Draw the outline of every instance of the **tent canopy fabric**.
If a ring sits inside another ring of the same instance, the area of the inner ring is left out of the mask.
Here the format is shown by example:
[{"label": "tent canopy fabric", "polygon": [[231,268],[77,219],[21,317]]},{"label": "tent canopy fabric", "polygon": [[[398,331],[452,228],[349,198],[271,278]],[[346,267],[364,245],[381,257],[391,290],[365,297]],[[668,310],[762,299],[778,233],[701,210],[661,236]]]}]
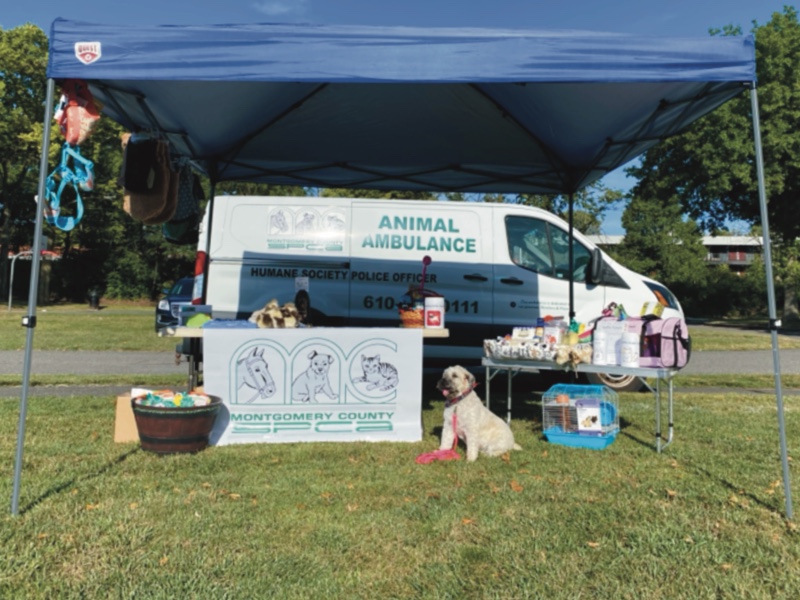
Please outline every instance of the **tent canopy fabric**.
[{"label": "tent canopy fabric", "polygon": [[[778,351],[777,325],[755,81],[755,42],[751,36],[674,39],[600,33],[499,30],[320,26],[288,24],[142,27],[94,24],[57,19],[51,27],[46,113],[38,195],[44,196],[54,83],[72,78],[85,80],[104,105],[104,113],[131,130],[157,132],[169,139],[173,150],[188,157],[214,181],[234,180],[326,187],[517,193],[575,193],[750,87],[764,245],[780,439],[787,518],[793,517]],[[38,275],[31,278],[21,405],[11,511],[17,513],[33,341]],[[37,273],[43,213],[36,218],[33,271]]]},{"label": "tent canopy fabric", "polygon": [[604,33],[434,28],[321,26],[289,24],[194,26],[133,26],[103,25],[57,19],[51,27],[48,77],[60,82],[71,77],[86,80],[109,116],[131,130],[161,132],[177,153],[187,156],[214,181],[236,180],[300,186],[508,193],[573,193],[636,157],[663,138],[675,133],[755,83],[755,50],[753,37],[661,38]]}]

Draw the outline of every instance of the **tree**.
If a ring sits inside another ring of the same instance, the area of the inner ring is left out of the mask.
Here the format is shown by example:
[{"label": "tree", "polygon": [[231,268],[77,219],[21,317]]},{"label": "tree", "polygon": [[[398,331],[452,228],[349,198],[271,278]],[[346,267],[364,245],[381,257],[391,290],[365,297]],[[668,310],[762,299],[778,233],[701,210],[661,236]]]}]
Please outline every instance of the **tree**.
[{"label": "tree", "polygon": [[660,281],[669,287],[681,298],[696,297],[695,291],[705,288],[707,271],[701,233],[696,224],[683,218],[681,206],[677,198],[673,197],[665,201],[654,201],[634,196],[623,213],[622,223],[626,233],[620,246],[614,253],[617,259],[631,269]]},{"label": "tree", "polygon": [[[662,200],[677,195],[685,212],[698,221],[702,229],[711,232],[723,228],[727,220],[743,220],[750,223],[759,223],[760,213],[751,114],[750,94],[742,94],[696,122],[686,131],[657,145],[645,154],[640,166],[628,169],[626,173],[640,180],[633,190],[634,196]],[[796,9],[786,6],[782,13],[775,13],[766,25],[753,27],[756,43],[756,61],[759,105],[769,222],[775,246],[791,248],[800,234],[800,129],[800,97],[796,92],[800,85],[800,26]],[[800,284],[792,252],[776,252],[786,260],[775,263],[777,277],[784,286],[784,320],[797,315],[796,294]],[[721,30],[711,31],[713,35],[728,35],[741,33],[738,27],[728,26]]]},{"label": "tree", "polygon": [[375,199],[409,199],[432,200],[436,200],[436,196],[433,192],[413,191],[389,191],[362,189],[336,188],[325,188],[320,191],[320,196],[325,197],[352,198]]},{"label": "tree", "polygon": [[[598,181],[575,194],[573,201],[573,224],[576,229],[587,235],[599,234],[605,213],[619,203],[623,198],[623,191],[609,188]],[[538,207],[553,213],[568,221],[569,197],[562,195],[519,194],[514,200],[518,203]]]},{"label": "tree", "polygon": [[30,220],[35,213],[33,201],[36,191],[44,112],[43,107],[46,94],[46,81],[45,77],[48,43],[46,35],[35,25],[25,25],[6,31],[0,29],[0,209],[2,213],[0,235],[0,255],[4,258],[0,272],[0,290],[6,291],[8,273],[6,257],[10,249],[18,250],[21,245],[28,243],[29,239],[20,233],[22,227],[28,227]]}]

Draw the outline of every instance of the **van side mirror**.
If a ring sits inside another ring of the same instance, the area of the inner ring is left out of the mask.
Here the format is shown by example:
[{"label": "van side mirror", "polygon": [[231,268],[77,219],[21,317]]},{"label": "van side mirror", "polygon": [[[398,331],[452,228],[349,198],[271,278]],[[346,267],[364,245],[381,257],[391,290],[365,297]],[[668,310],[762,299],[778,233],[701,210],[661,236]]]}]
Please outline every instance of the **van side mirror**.
[{"label": "van side mirror", "polygon": [[587,275],[588,282],[591,284],[596,284],[600,283],[603,265],[602,251],[598,248],[594,248],[591,253],[591,259]]}]

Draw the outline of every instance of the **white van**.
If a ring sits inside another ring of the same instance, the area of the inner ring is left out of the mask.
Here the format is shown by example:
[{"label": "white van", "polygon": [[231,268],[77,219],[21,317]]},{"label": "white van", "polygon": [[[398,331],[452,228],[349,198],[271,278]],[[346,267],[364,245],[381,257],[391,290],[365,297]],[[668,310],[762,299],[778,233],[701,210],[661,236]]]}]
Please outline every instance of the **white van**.
[{"label": "white van", "polygon": [[[432,259],[425,271],[424,287],[446,298],[445,322],[450,338],[425,340],[425,358],[454,362],[477,361],[482,355],[482,340],[510,333],[514,326],[534,326],[539,316],[569,316],[568,224],[542,209],[506,203],[384,200],[313,197],[252,197],[226,196],[215,199],[209,252],[206,253],[205,217],[200,236],[196,272],[201,273],[208,259],[205,303],[212,305],[214,318],[246,318],[271,299],[309,306],[308,322],[322,326],[398,326],[398,300],[413,286],[420,286],[425,255]],[[645,301],[657,301],[665,306],[664,316],[683,316],[679,303],[665,286],[620,266],[576,230],[574,237],[574,316],[580,323],[595,319],[611,301],[637,314]],[[201,275],[195,281],[195,303],[201,299],[204,283]],[[603,380],[621,390],[630,380]]]}]

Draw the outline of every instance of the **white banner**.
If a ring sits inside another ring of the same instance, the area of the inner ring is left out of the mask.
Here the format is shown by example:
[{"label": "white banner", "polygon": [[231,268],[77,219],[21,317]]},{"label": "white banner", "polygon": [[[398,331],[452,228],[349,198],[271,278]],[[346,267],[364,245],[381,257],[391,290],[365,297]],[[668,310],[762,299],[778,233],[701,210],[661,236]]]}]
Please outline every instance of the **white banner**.
[{"label": "white banner", "polygon": [[397,441],[416,442],[422,439],[421,410],[422,376],[422,329],[382,328],[216,329],[204,329],[204,387],[207,394],[219,396],[224,402],[210,437],[211,445],[264,442],[273,443],[307,441]]}]

